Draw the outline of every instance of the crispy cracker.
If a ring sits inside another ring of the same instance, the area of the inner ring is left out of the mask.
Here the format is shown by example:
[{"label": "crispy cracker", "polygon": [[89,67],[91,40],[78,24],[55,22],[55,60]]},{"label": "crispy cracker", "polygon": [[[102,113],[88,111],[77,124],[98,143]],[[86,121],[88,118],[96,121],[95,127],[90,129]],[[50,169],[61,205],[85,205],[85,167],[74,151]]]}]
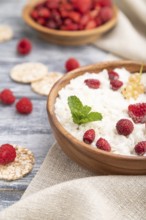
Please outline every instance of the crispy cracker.
[{"label": "crispy cracker", "polygon": [[44,64],[40,63],[36,63],[28,62],[29,63],[25,63],[19,64],[13,67],[10,73],[10,76],[14,81],[22,83],[30,83],[41,79],[46,75],[48,74],[48,70],[46,66]]},{"label": "crispy cracker", "polygon": [[16,155],[17,155],[14,162],[10,163],[6,165],[0,165],[0,180],[5,180],[9,181],[16,180],[21,178],[27,174],[31,172],[32,169],[35,162],[34,156],[32,152],[29,150],[25,148],[19,146],[13,145],[14,148],[15,146],[16,151]]},{"label": "crispy cracker", "polygon": [[11,39],[12,39],[13,35],[13,32],[10,26],[6,25],[0,25],[0,43],[7,41]]},{"label": "crispy cracker", "polygon": [[49,93],[52,87],[63,75],[61,73],[55,72],[50,72],[49,74],[42,79],[31,84],[32,90],[37,93],[42,95],[46,95],[46,97]]}]

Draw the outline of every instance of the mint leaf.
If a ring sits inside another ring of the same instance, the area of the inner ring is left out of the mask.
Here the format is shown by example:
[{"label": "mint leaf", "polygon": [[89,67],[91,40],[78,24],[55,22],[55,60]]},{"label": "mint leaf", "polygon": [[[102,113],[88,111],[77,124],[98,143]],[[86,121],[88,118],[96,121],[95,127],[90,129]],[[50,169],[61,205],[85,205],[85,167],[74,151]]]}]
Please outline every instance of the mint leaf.
[{"label": "mint leaf", "polygon": [[72,115],[73,121],[74,123],[79,125],[84,124],[90,122],[101,120],[102,120],[102,114],[98,112],[91,112],[91,107],[86,105],[84,107],[83,105],[79,98],[76,96],[72,96],[68,97],[68,104]]}]

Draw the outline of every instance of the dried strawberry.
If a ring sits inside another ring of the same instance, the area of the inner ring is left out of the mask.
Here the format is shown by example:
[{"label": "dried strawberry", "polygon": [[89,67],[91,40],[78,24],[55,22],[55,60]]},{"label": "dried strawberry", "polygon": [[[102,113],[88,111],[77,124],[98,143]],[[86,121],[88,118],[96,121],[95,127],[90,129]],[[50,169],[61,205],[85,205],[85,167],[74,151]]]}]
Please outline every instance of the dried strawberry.
[{"label": "dried strawberry", "polygon": [[47,19],[50,17],[50,12],[47,8],[43,7],[44,8],[40,8],[38,11],[39,18],[40,17]]},{"label": "dried strawberry", "polygon": [[112,0],[95,0],[94,4],[94,8],[97,4],[98,5],[102,7],[107,7],[105,6],[110,7],[112,6]]},{"label": "dried strawberry", "polygon": [[43,26],[46,24],[46,20],[43,18],[38,18],[37,23]]},{"label": "dried strawberry", "polygon": [[0,149],[0,163],[1,165],[5,165],[14,161],[16,157],[16,151],[14,147],[11,145],[9,144],[5,144],[1,146]]},{"label": "dried strawberry", "polygon": [[110,152],[111,151],[111,147],[107,140],[106,140],[103,138],[99,138],[96,143],[96,145],[98,149]]},{"label": "dried strawberry", "polygon": [[115,80],[119,79],[119,77],[118,73],[113,70],[109,70],[108,73],[109,79],[111,80]]},{"label": "dried strawberry", "polygon": [[126,136],[130,135],[133,131],[134,130],[134,126],[132,122],[128,119],[122,119],[117,122],[116,127],[118,134]]},{"label": "dried strawberry", "polygon": [[73,21],[77,23],[79,23],[81,17],[79,13],[77,12],[71,11],[68,15],[69,18]]},{"label": "dried strawberry", "polygon": [[65,66],[67,71],[71,71],[79,67],[80,67],[80,65],[78,61],[74,58],[70,58],[66,61]]},{"label": "dried strawberry", "polygon": [[128,113],[129,115],[135,123],[146,123],[146,103],[135,103],[137,104],[132,104],[128,106]]},{"label": "dried strawberry", "polygon": [[116,90],[115,91],[121,88],[123,84],[123,82],[119,80],[111,80],[110,83],[112,90]]},{"label": "dried strawberry", "polygon": [[86,15],[81,16],[80,23],[81,25],[86,26],[87,24],[90,20],[91,19],[89,14],[84,14]]},{"label": "dried strawberry", "polygon": [[50,19],[49,20],[46,24],[46,28],[47,27],[51,29],[57,29],[58,27],[55,21]]},{"label": "dried strawberry", "polygon": [[94,129],[90,129],[86,131],[83,136],[83,141],[88,144],[90,144],[94,141],[95,137],[95,133]]},{"label": "dried strawberry", "polygon": [[85,28],[86,30],[93,29],[96,27],[96,21],[94,20],[90,20],[87,24]]},{"label": "dried strawberry", "polygon": [[135,152],[139,155],[141,156],[145,154],[146,152],[146,141],[142,141],[138,143],[134,148]]},{"label": "dried strawberry", "polygon": [[39,18],[38,11],[35,9],[31,11],[30,16],[35,20],[37,20]]},{"label": "dried strawberry", "polygon": [[104,23],[110,20],[113,16],[113,12],[112,8],[108,7],[104,7],[103,9],[102,7],[99,13],[99,15],[103,23]]},{"label": "dried strawberry", "polygon": [[47,2],[45,4],[46,7],[48,7],[48,9],[56,9],[60,6],[59,5],[60,0],[47,0]]},{"label": "dried strawberry", "polygon": [[100,81],[96,79],[86,79],[84,82],[88,87],[94,89],[98,89],[100,86]]}]

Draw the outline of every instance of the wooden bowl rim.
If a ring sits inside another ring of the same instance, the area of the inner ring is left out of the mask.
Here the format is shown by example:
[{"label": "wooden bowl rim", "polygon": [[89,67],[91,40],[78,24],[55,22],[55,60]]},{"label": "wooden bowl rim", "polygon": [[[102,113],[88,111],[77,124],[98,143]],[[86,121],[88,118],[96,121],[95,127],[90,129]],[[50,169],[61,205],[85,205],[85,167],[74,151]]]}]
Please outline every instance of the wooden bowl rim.
[{"label": "wooden bowl rim", "polygon": [[111,20],[110,20],[104,24],[96,28],[90,30],[72,31],[67,31],[57,30],[46,28],[36,23],[30,16],[30,12],[34,6],[36,4],[29,4],[25,5],[22,12],[22,16],[25,22],[31,27],[36,30],[45,34],[50,34],[58,36],[74,37],[78,36],[79,37],[86,36],[94,34],[99,34],[109,30],[116,24],[118,16],[118,9],[116,5],[113,5],[114,16],[113,16]]},{"label": "wooden bowl rim", "polygon": [[[70,72],[66,74],[59,80],[58,80],[52,88],[48,96],[47,103],[47,111],[49,116],[50,114],[55,125],[61,134],[66,138],[71,140],[71,142],[72,142],[79,145],[80,147],[85,149],[89,152],[95,154],[102,155],[116,159],[120,159],[136,161],[141,161],[146,160],[146,157],[144,156],[128,156],[119,154],[115,154],[111,152],[107,152],[93,147],[93,148],[89,145],[85,143],[80,141],[76,138],[64,128],[58,120],[55,114],[54,110],[54,106],[55,100],[57,96],[54,96],[54,91],[56,94],[55,90],[57,89],[57,93],[58,93],[58,85],[59,85],[65,81],[69,83],[71,77],[72,79],[77,77],[73,77],[75,73],[82,72],[80,75],[84,74],[84,73],[89,71],[94,68],[98,67],[99,65],[103,66],[102,69],[105,69],[113,65],[114,65],[116,69],[120,65],[119,69],[120,68],[130,64],[131,65],[139,65],[139,66],[143,65],[139,62],[133,61],[129,61],[121,60],[119,61],[113,61],[103,62],[95,64],[82,67]],[[146,71],[146,64],[144,64],[144,71]]]}]

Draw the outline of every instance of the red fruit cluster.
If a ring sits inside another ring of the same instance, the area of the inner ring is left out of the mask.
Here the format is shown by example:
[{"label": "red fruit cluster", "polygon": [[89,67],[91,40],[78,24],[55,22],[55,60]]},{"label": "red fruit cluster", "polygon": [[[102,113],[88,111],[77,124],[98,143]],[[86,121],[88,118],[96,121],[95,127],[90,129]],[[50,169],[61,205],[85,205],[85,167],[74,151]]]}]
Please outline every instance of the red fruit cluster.
[{"label": "red fruit cluster", "polygon": [[65,66],[66,69],[68,71],[66,72],[71,71],[79,67],[80,67],[80,65],[78,61],[74,58],[70,58],[66,61]]},{"label": "red fruit cluster", "polygon": [[[98,149],[110,152],[111,151],[111,147],[107,140],[106,140],[103,138],[99,138],[96,143],[96,145]],[[94,141],[95,137],[95,133],[94,129],[90,129],[86,131],[83,136],[83,140],[86,144],[90,144]]]},{"label": "red fruit cluster", "polygon": [[97,27],[101,25],[110,20],[113,16],[112,1],[110,0],[46,0],[45,2],[37,4],[31,12],[30,16],[34,21],[43,26],[47,28],[54,29],[69,31],[83,30],[92,29]]},{"label": "red fruit cluster", "polygon": [[14,147],[11,145],[9,144],[5,144],[1,146],[0,149],[0,163],[1,165],[5,165],[14,161],[16,157],[16,151]]},{"label": "red fruit cluster", "polygon": [[18,44],[17,46],[17,50],[19,54],[24,55],[26,55],[30,53],[32,48],[32,46],[30,40],[29,40],[25,38],[23,39],[21,39]]},{"label": "red fruit cluster", "polygon": [[94,89],[98,89],[100,86],[100,81],[96,79],[86,79],[84,82],[89,88]]},{"label": "red fruit cluster", "polygon": [[128,113],[130,117],[131,117],[135,124],[136,123],[146,123],[146,103],[135,103],[137,104],[132,104],[128,106]]},{"label": "red fruit cluster", "polygon": [[132,122],[128,119],[122,119],[118,121],[116,125],[116,127],[118,134],[126,136],[130,135],[134,129],[134,126]]},{"label": "red fruit cluster", "polygon": [[6,105],[10,105],[14,103],[15,101],[15,96],[14,96],[12,91],[8,89],[4,89],[0,94],[0,100],[2,103]]},{"label": "red fruit cluster", "polygon": [[143,156],[146,152],[146,141],[142,141],[140,142],[136,145],[134,149],[136,150],[134,151],[138,154],[136,155]]}]

